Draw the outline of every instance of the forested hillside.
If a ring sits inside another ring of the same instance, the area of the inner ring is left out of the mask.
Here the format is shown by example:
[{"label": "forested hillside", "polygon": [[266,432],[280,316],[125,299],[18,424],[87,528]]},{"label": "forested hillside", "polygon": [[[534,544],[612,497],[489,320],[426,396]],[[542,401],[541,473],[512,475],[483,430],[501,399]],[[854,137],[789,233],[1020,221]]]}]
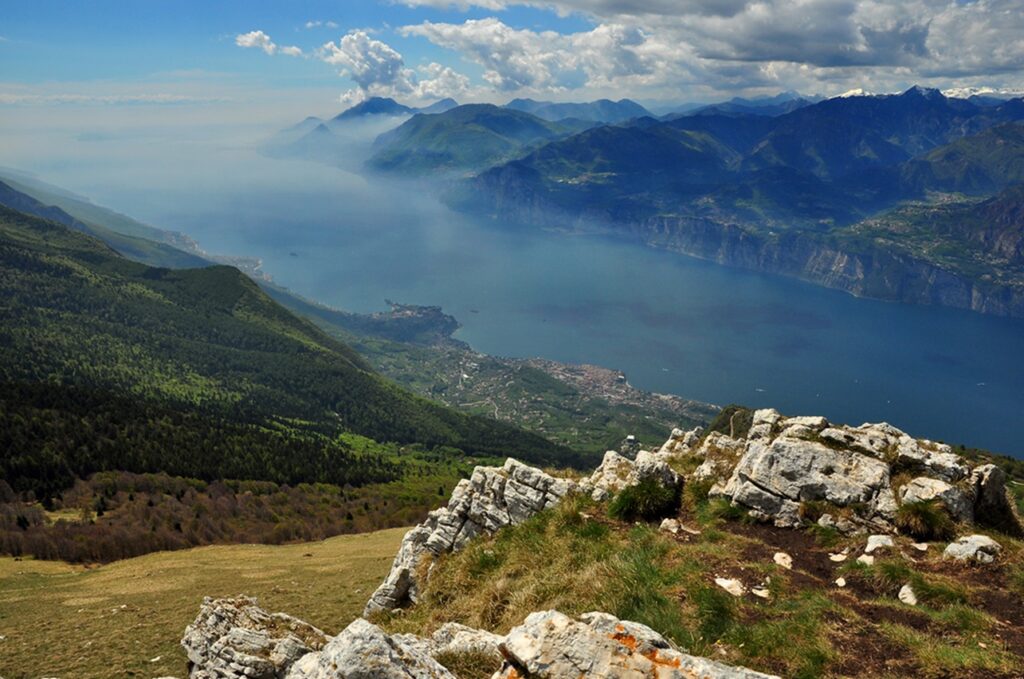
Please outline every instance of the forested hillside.
[{"label": "forested hillside", "polygon": [[412,395],[374,374],[354,351],[278,305],[241,272],[225,266],[179,270],[154,268],[126,260],[103,243],[56,223],[0,207],[0,427],[6,454],[0,462],[0,475],[17,490],[52,495],[78,477],[105,470],[166,473],[210,479],[229,477],[291,483],[299,481],[358,484],[393,479],[402,472],[396,461],[353,452],[338,435],[349,431],[380,441],[451,447],[475,455],[510,454],[540,462],[572,464],[573,453],[515,428],[483,418],[465,416]]}]

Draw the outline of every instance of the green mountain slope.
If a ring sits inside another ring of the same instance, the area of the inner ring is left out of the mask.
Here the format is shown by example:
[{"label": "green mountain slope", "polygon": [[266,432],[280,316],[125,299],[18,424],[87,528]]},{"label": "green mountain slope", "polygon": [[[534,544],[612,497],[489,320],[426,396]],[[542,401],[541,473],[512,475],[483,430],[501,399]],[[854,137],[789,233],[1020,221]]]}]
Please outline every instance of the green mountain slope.
[{"label": "green mountain slope", "polygon": [[[8,454],[0,462],[0,475],[19,488],[51,493],[74,476],[101,470],[156,471],[207,478],[224,475],[284,482],[307,481],[360,482],[360,474],[346,479],[343,470],[356,464],[337,436],[353,431],[377,440],[454,447],[473,454],[509,454],[542,463],[572,463],[573,454],[540,438],[488,419],[463,415],[412,395],[371,372],[353,350],[282,308],[239,271],[225,266],[179,270],[154,268],[124,259],[102,242],[49,221],[0,207],[0,396],[0,428]],[[381,480],[375,470],[380,461],[364,460],[365,476]],[[83,426],[76,420],[105,412],[110,416]],[[125,439],[149,443],[138,449],[124,444]],[[245,453],[243,462],[232,457],[238,449]],[[207,446],[203,431],[216,438]]]},{"label": "green mountain slope", "polygon": [[154,227],[115,211],[95,204],[88,199],[56,186],[19,174],[8,173],[0,175],[0,179],[13,189],[35,199],[44,205],[57,207],[73,217],[91,227],[124,235],[166,244],[192,255],[200,254],[194,241],[185,234]]},{"label": "green mountain slope", "polygon": [[579,121],[550,122],[527,113],[485,104],[459,106],[440,114],[415,116],[397,128],[380,136],[375,143],[376,151],[367,164],[373,169],[404,174],[419,174],[432,171],[475,171],[520,156],[530,148],[588,127],[590,123]]},{"label": "green mountain slope", "polygon": [[558,103],[546,101],[537,101],[530,99],[514,99],[506,104],[504,108],[526,112],[549,121],[556,121],[570,118],[605,123],[619,123],[635,118],[652,115],[647,109],[632,100],[624,99],[617,101],[602,99],[590,102],[574,102]]},{"label": "green mountain slope", "polygon": [[1000,190],[1013,183],[1024,181],[1024,123],[1006,123],[988,129],[976,135],[960,139],[911,161],[900,168],[900,183],[909,192],[935,191],[957,192],[975,195],[986,195]]},{"label": "green mountain slope", "polygon": [[986,200],[948,200],[937,204],[921,203],[908,204],[854,226],[839,237],[848,249],[883,248],[896,253],[904,253],[978,282],[980,286],[994,289],[1002,287],[1015,289],[1024,294],[1024,184],[1017,184]]},{"label": "green mountain slope", "polygon": [[[170,233],[144,225],[124,216],[88,203],[46,191],[36,191],[50,201],[45,203],[5,182],[0,181],[0,205],[35,216],[57,222],[74,230],[96,237],[126,257],[149,265],[173,268],[203,267],[213,264],[209,260],[169,244],[165,239]],[[122,231],[106,227],[95,221],[83,221],[81,217],[70,214],[55,204],[58,200],[81,215],[91,215],[98,219],[104,219],[109,216],[112,222],[118,224]]]}]

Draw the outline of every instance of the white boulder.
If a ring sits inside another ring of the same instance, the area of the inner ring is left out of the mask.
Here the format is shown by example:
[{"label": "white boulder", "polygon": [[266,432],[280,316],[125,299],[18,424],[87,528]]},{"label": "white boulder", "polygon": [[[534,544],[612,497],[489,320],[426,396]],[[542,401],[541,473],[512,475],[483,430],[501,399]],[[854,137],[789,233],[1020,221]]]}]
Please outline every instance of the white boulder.
[{"label": "white boulder", "polygon": [[962,537],[949,544],[944,551],[943,557],[961,562],[968,562],[973,561],[985,564],[993,562],[1002,549],[1000,544],[988,536],[977,534]]},{"label": "white boulder", "polygon": [[329,641],[321,651],[310,654],[297,664],[285,675],[286,679],[456,679],[452,673],[437,662],[421,649],[404,642],[399,635],[388,635],[378,627],[361,618],[351,623],[343,632]]}]

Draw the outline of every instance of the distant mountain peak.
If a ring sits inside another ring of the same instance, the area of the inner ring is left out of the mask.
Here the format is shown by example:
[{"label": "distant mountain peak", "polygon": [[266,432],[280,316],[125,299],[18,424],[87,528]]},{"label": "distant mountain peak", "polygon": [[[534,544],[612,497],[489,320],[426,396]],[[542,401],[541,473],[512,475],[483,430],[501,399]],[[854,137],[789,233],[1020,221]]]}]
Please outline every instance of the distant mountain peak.
[{"label": "distant mountain peak", "polygon": [[940,90],[933,88],[929,88],[918,85],[915,85],[903,92],[901,96],[908,97],[920,97],[932,100],[938,100],[945,99],[945,97]]},{"label": "distant mountain peak", "polygon": [[416,111],[419,113],[430,114],[442,113],[457,107],[459,105],[457,101],[449,97],[437,101],[425,107],[420,108]]},{"label": "distant mountain peak", "polygon": [[398,116],[415,114],[416,110],[398,103],[393,99],[385,97],[371,97],[346,110],[334,118],[334,120],[344,120],[373,115],[381,115]]},{"label": "distant mountain peak", "polygon": [[875,93],[865,90],[862,88],[854,88],[833,97],[832,98],[836,99],[856,97],[875,96]]}]

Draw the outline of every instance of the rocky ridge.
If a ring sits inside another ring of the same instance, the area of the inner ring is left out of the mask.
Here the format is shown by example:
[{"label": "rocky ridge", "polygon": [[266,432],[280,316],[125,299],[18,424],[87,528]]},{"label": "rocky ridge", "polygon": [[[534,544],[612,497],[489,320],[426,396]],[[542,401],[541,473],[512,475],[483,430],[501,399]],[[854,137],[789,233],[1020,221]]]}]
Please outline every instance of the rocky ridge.
[{"label": "rocky ridge", "polygon": [[[247,677],[290,679],[332,679],[336,677],[455,677],[440,661],[450,654],[482,653],[504,663],[492,679],[659,676],[737,679],[769,676],[686,654],[648,627],[596,611],[573,619],[557,611],[534,612],[504,637],[450,622],[428,637],[387,633],[364,618],[415,603],[437,558],[465,547],[471,540],[523,522],[558,503],[570,493],[582,493],[601,503],[629,487],[651,482],[678,490],[686,483],[707,485],[709,496],[725,499],[758,520],[791,529],[813,521],[809,508],[816,508],[818,523],[848,534],[871,534],[859,562],[873,560],[872,552],[893,550],[900,505],[928,502],[942,506],[961,527],[976,522],[1020,535],[1020,520],[1007,496],[1005,473],[993,464],[972,468],[946,445],[912,437],[888,424],[834,425],[822,417],[785,417],[771,409],[754,411],[748,431],[709,432],[675,430],[659,451],[640,451],[634,459],[609,450],[599,468],[584,479],[560,478],[509,458],[502,467],[479,467],[456,487],[448,503],[406,534],[387,578],[373,594],[362,617],[333,639],[289,616],[262,612],[251,599],[207,600],[182,641],[190,657],[190,678]],[[967,534],[947,546],[943,558],[985,565],[999,558],[1002,546],[985,535]],[[900,593],[900,601],[915,606],[917,598],[908,583]],[[774,562],[791,569],[790,555],[776,553]],[[730,580],[716,583],[727,591]],[[686,476],[676,469],[694,469]],[[846,560],[845,551],[832,560]]]},{"label": "rocky ridge", "polygon": [[966,523],[978,522],[1020,532],[1020,523],[1007,496],[1005,473],[993,464],[981,465],[973,469],[947,445],[913,437],[888,424],[834,425],[822,417],[785,417],[773,409],[756,410],[748,433],[731,437],[714,433],[691,447],[688,453],[703,459],[692,479],[712,483],[709,493],[712,497],[722,497],[747,510],[751,516],[784,527],[797,527],[804,522],[810,502],[823,511],[817,522],[845,533],[896,532],[896,516],[901,505],[933,500],[944,507],[954,519]]},{"label": "rocky ridge", "polygon": [[[501,667],[491,679],[534,677],[541,679],[574,679],[578,677],[657,677],[661,679],[773,679],[773,676],[686,654],[649,627],[600,612],[587,613],[575,620],[557,611],[534,612],[504,637],[458,625],[445,625],[429,639],[407,634],[390,634],[361,617],[316,650],[308,649],[293,632],[280,630],[273,622],[293,619],[283,614],[270,614],[256,607],[251,598],[205,600],[203,610],[182,642],[190,645],[190,679],[238,678],[265,679],[455,679],[455,675],[437,660],[450,653],[484,653],[501,659]],[[264,628],[258,625],[224,631],[207,620],[265,621]],[[282,644],[291,650],[287,653],[274,652]],[[305,648],[305,653],[296,657],[297,648]]]}]

